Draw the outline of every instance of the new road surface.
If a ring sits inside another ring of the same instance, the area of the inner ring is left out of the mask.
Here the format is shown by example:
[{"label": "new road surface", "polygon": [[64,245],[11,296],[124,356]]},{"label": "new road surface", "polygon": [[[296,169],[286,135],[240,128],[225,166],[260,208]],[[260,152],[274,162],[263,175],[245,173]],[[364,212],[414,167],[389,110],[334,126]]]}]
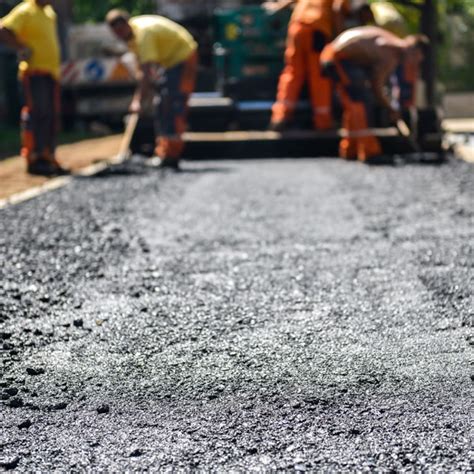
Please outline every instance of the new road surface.
[{"label": "new road surface", "polygon": [[92,177],[74,178],[67,186],[0,211],[0,343],[2,363],[0,418],[0,467],[5,470],[118,472],[150,470],[259,471],[351,470],[472,472],[471,414],[473,389],[473,259],[474,165],[453,159],[442,165],[367,166],[335,159],[261,160],[185,163],[181,174],[144,167],[138,156],[130,162]]}]

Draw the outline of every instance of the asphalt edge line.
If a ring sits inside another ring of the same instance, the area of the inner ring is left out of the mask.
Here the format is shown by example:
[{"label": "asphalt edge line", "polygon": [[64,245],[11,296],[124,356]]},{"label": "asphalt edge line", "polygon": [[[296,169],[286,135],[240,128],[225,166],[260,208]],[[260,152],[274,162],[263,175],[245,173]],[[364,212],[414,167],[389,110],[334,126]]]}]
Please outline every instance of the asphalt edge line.
[{"label": "asphalt edge line", "polygon": [[60,177],[54,178],[39,186],[28,189],[12,195],[7,198],[0,200],[0,209],[4,208],[11,205],[15,205],[32,199],[48,192],[62,187],[69,183],[73,178],[70,176]]},{"label": "asphalt edge line", "polygon": [[86,177],[95,175],[102,171],[106,170],[110,165],[111,164],[107,161],[103,161],[88,166],[80,169],[73,174],[73,176],[81,176]]},{"label": "asphalt edge line", "polygon": [[128,160],[129,156],[125,154],[126,155],[117,155],[105,160],[90,165],[80,169],[76,172],[69,176],[59,177],[54,178],[39,186],[28,189],[12,195],[7,198],[0,200],[0,209],[6,208],[8,206],[15,205],[37,197],[48,192],[62,187],[70,183],[75,176],[89,177],[97,174],[114,165],[118,165]]}]

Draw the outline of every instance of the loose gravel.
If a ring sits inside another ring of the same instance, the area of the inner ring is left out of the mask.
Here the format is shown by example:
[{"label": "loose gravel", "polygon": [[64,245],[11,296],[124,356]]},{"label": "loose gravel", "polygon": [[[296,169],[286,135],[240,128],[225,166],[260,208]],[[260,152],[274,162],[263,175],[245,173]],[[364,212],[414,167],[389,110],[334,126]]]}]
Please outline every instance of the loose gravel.
[{"label": "loose gravel", "polygon": [[0,468],[7,470],[30,471],[77,470],[100,471],[197,469],[219,471],[316,471],[472,471],[470,416],[474,369],[470,362],[473,348],[473,166],[453,159],[443,166],[368,166],[331,159],[185,163],[182,174],[145,168],[137,157],[132,162],[92,178],[74,180],[70,186],[0,212],[0,342],[2,365],[0,416]]}]

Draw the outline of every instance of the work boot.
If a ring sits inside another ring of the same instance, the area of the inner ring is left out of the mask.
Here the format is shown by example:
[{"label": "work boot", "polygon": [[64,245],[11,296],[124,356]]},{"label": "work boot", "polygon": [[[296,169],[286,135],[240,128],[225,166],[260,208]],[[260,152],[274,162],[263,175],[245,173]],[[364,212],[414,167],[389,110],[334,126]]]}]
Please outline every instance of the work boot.
[{"label": "work boot", "polygon": [[268,126],[268,130],[271,131],[278,132],[282,132],[288,129],[289,123],[288,125],[288,121],[284,120],[280,121],[271,121]]},{"label": "work boot", "polygon": [[375,155],[368,157],[364,160],[358,160],[368,165],[376,166],[381,165],[381,166],[388,165],[394,165],[395,163],[394,157],[390,155],[382,154],[378,154],[380,155]]},{"label": "work boot", "polygon": [[43,159],[38,159],[33,162],[28,164],[27,171],[29,174],[49,177],[58,176],[63,176],[71,173],[60,166],[60,165],[52,161]]},{"label": "work boot", "polygon": [[160,163],[159,164],[158,168],[163,169],[167,168],[172,170],[179,171],[180,169],[179,163],[179,159],[177,158],[165,157],[167,158],[162,158]]}]

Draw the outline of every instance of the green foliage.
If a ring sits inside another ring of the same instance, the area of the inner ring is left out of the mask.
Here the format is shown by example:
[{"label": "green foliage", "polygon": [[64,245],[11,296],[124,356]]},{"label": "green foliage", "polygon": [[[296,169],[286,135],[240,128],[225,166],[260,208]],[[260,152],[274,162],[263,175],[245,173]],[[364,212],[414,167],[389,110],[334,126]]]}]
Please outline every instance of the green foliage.
[{"label": "green foliage", "polygon": [[474,16],[474,2],[471,0],[445,0],[446,8],[448,13],[455,14],[466,14]]},{"label": "green foliage", "polygon": [[[447,90],[456,91],[474,90],[474,0],[439,0],[436,2],[438,13],[439,44],[437,48],[438,56],[438,80],[444,84]],[[420,13],[419,9],[398,3],[394,0],[393,4],[406,20],[409,32],[414,33],[418,32],[420,20]],[[410,0],[416,4],[422,4],[424,0]],[[378,0],[370,0],[371,3]]]},{"label": "green foliage", "polygon": [[[21,146],[20,137],[20,131],[18,127],[10,126],[12,127],[5,127],[3,123],[0,132],[0,160],[6,158],[18,155]],[[58,145],[73,143],[83,140],[93,138],[97,138],[99,135],[89,131],[64,131],[59,133],[58,138]]]},{"label": "green foliage", "polygon": [[102,22],[108,10],[115,8],[125,9],[133,15],[152,13],[156,11],[156,0],[110,0],[106,2],[99,2],[96,0],[74,0],[74,19],[76,23],[95,22]]},{"label": "green foliage", "polygon": [[445,17],[444,21],[440,23],[441,34],[443,39],[438,59],[439,65],[439,78],[445,85],[448,90],[459,91],[474,90],[474,2],[473,5],[468,5],[469,8],[448,10],[449,14]]},{"label": "green foliage", "polygon": [[20,131],[16,128],[6,128],[2,122],[2,126],[0,129],[0,159],[2,159],[14,155],[18,154],[20,147]]}]

